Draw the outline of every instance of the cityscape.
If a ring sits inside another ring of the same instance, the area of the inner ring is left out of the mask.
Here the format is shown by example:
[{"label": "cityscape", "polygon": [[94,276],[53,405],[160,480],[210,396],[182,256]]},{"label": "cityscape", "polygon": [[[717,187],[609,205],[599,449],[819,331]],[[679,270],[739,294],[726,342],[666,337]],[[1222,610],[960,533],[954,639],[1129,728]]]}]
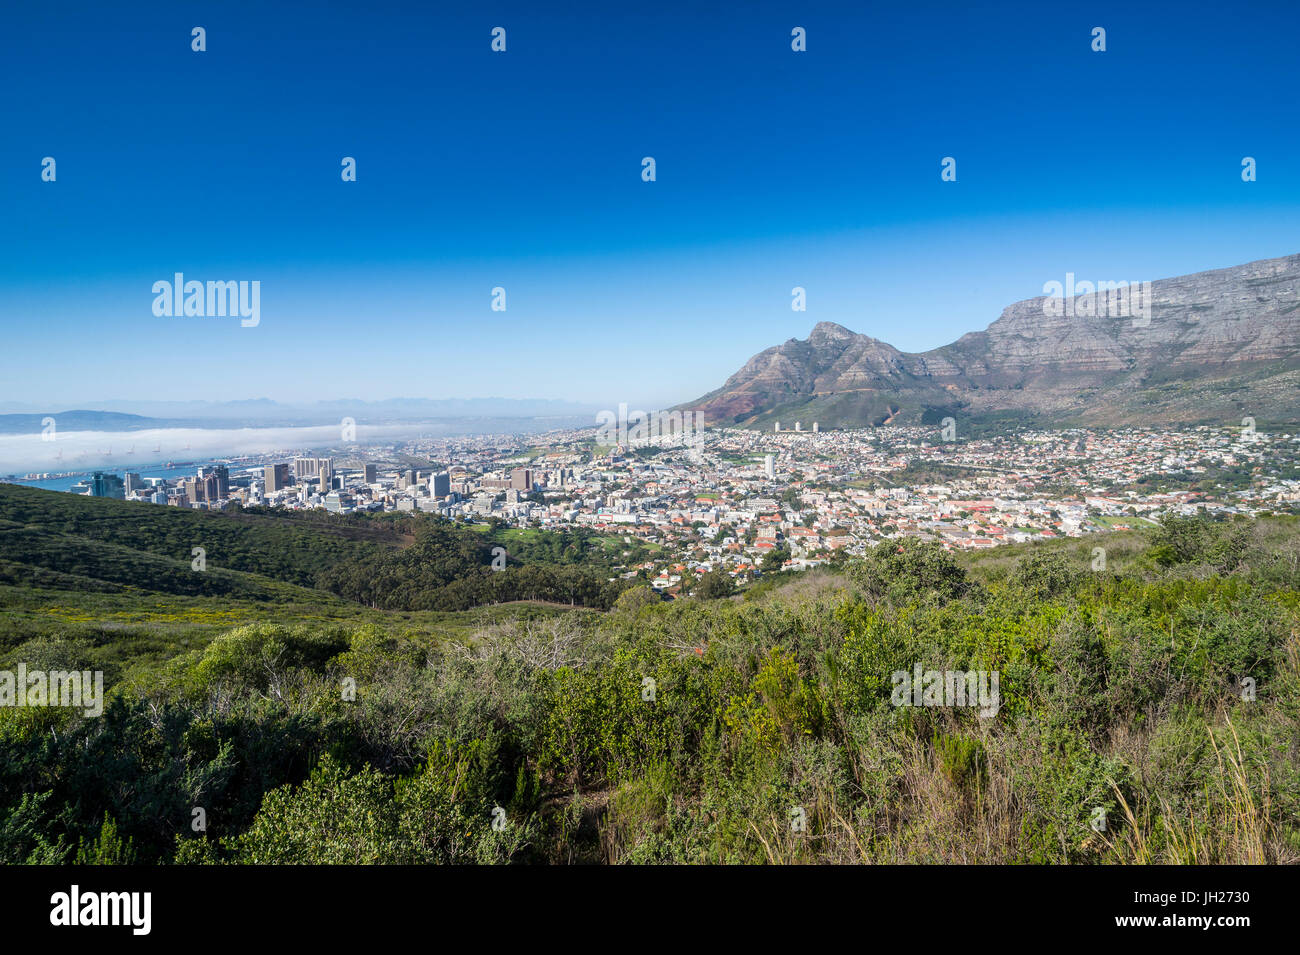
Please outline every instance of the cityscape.
[{"label": "cityscape", "polygon": [[1154,526],[1167,515],[1249,516],[1300,512],[1300,433],[1263,433],[1248,421],[1236,428],[1054,430],[945,441],[942,429],[915,427],[827,430],[797,422],[785,430],[701,429],[689,441],[669,433],[604,447],[600,430],[566,430],[522,437],[506,435],[415,440],[389,446],[352,446],[327,454],[291,452],[198,467],[193,475],[172,479],[98,470],[72,487],[70,493],[203,510],[249,507],[346,513],[416,512],[458,522],[553,530],[580,527],[620,540],[646,559],[618,568],[625,579],[646,578],[666,599],[688,593],[704,574],[722,569],[741,586],[767,571],[798,571],[861,556],[887,539],[914,538],[959,551]]},{"label": "cityscape", "polygon": [[[1109,940],[1144,927],[1192,928],[1234,948],[1287,917],[1279,869],[1300,866],[1300,167],[1295,0],[1192,3],[679,4],[173,3],[67,1],[0,8],[5,146],[0,155],[0,875],[0,910],[16,931],[126,938],[371,946],[388,925],[444,907],[475,933],[597,928],[631,867],[717,867],[719,884],[754,866],[852,866],[872,880],[867,923],[895,922],[904,945],[984,919],[1020,938]],[[519,886],[509,867],[609,867],[580,906]],[[845,909],[806,894],[730,923],[821,925]]]}]

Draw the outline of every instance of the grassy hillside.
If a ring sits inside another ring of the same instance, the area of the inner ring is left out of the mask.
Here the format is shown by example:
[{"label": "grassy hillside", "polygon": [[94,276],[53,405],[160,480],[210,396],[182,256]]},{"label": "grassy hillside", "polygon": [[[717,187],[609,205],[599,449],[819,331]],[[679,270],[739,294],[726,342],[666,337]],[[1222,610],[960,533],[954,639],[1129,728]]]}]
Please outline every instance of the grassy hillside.
[{"label": "grassy hillside", "polygon": [[[532,585],[546,596],[585,597],[586,591],[555,593],[563,583],[592,579],[590,572],[569,577],[515,561],[495,590],[474,590],[456,578],[483,579],[490,573],[491,546],[502,534],[448,527],[430,517],[340,517],[319,512],[287,513],[259,510],[213,513],[56,493],[0,483],[0,656],[32,641],[69,640],[83,647],[96,667],[118,677],[208,644],[216,635],[253,622],[332,629],[368,626],[422,643],[459,636],[503,620],[548,619],[565,610],[519,599],[518,584]],[[383,608],[332,591],[328,584],[385,571],[392,570]],[[544,557],[561,551],[572,542],[532,531],[529,546]],[[194,571],[192,548],[204,547],[206,570]],[[448,540],[471,545],[458,555],[445,545]],[[439,570],[436,581],[421,576],[429,566]],[[408,609],[402,601],[425,604],[425,609]],[[527,557],[528,548],[510,546]]]},{"label": "grassy hillside", "polygon": [[[640,589],[625,592],[607,614],[504,605],[472,617],[373,610],[340,601],[312,605],[183,595],[4,589],[6,624],[45,629],[8,644],[0,667],[113,664],[111,700],[102,718],[63,708],[0,708],[0,859],[7,861],[347,862],[1295,862],[1300,860],[1300,523],[1279,518],[1253,522],[1174,521],[1159,529],[953,557],[925,544],[886,545],[840,571],[802,575],[735,598],[662,604]],[[971,706],[899,706],[891,682],[916,667],[999,674],[997,712],[983,716]],[[195,641],[167,647],[167,613],[189,614]],[[204,809],[206,830],[193,828],[194,809]]]},{"label": "grassy hillside", "polygon": [[[247,511],[213,512],[175,508],[53,492],[0,483],[0,558],[60,570],[69,557],[68,549],[104,545],[120,548],[115,557],[108,551],[100,551],[92,569],[107,572],[115,582],[126,573],[120,565],[133,552],[190,566],[193,547],[205,548],[208,566],[249,573],[298,586],[313,587],[320,572],[345,560],[373,560],[388,551],[410,543],[413,529],[409,523],[350,520],[320,511],[289,512]],[[28,551],[36,536],[59,542],[48,553]],[[157,575],[143,573],[139,585],[166,588]]]},{"label": "grassy hillside", "polygon": [[[65,494],[0,484],[0,585],[98,594],[154,594],[329,606],[341,599],[370,608],[397,611],[456,611],[505,602],[535,600],[607,608],[621,588],[610,582],[604,545],[585,536],[532,531],[527,538],[509,538],[509,532],[484,533],[428,515],[364,514],[334,515],[319,511],[286,512],[260,509],[208,512]],[[510,553],[504,571],[493,568],[493,548],[500,537]],[[196,570],[196,548],[201,548],[204,564]]]}]

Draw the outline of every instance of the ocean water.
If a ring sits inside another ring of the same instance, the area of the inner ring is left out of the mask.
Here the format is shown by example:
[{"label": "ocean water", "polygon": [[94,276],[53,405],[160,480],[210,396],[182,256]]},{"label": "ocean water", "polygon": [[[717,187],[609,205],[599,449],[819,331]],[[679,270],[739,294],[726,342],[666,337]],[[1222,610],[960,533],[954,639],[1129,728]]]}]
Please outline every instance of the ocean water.
[{"label": "ocean water", "polygon": [[165,478],[173,481],[182,477],[193,476],[198,469],[223,464],[230,468],[233,476],[242,466],[225,460],[214,460],[187,462],[175,462],[173,467],[167,467],[166,462],[150,464],[96,467],[88,470],[83,475],[52,478],[44,480],[13,480],[12,483],[49,490],[68,491],[79,482],[89,479],[96,470],[115,474],[120,477],[128,471],[139,474],[143,478]]}]

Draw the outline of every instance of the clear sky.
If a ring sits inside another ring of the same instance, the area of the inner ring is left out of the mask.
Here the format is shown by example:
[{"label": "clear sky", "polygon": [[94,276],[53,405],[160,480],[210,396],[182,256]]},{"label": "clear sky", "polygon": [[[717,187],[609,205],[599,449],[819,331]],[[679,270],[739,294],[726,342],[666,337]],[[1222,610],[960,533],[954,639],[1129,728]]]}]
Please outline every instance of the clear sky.
[{"label": "clear sky", "polygon": [[[717,386],[753,353],[832,320],[914,352],[950,342],[1071,271],[1085,280],[1148,280],[1300,251],[1300,5],[1290,0],[1225,3],[1072,2],[867,4],[715,3],[281,3],[259,2],[5,3],[0,17],[0,316],[4,338],[0,399],[71,406],[118,398],[540,397],[650,407],[686,400]],[[231,319],[155,317],[151,285],[180,271],[189,279],[261,281],[261,323],[253,329]],[[357,182],[341,181],[341,157],[357,158]],[[808,311],[791,311],[790,289],[807,288]],[[656,157],[657,182],[641,181],[641,157]],[[206,28],[207,52],[191,51],[191,27]],[[1258,181],[1241,181],[1242,157],[1257,159]],[[944,156],[957,159],[957,182],[940,181]],[[506,288],[507,311],[490,310],[492,287]],[[1106,28],[1107,52],[1092,52],[1092,27]],[[807,29],[807,52],[791,51],[793,27]],[[56,158],[57,181],[40,181],[44,156]],[[494,26],[506,28],[506,53],[490,50]]]}]

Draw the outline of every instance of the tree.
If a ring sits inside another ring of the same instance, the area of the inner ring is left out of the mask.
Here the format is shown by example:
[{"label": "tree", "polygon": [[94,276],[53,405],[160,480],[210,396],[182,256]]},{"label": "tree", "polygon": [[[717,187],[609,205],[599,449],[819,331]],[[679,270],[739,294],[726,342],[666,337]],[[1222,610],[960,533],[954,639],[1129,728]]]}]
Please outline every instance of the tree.
[{"label": "tree", "polygon": [[617,611],[635,614],[645,607],[659,604],[661,600],[660,596],[650,586],[633,586],[622,593],[615,602],[613,609]]},{"label": "tree", "polygon": [[867,557],[852,568],[851,575],[870,596],[896,603],[947,601],[961,598],[974,591],[974,586],[952,556],[937,543],[921,541],[915,538],[906,538],[901,541],[883,540]]},{"label": "tree", "polygon": [[1158,564],[1167,567],[1183,564],[1204,564],[1222,572],[1231,571],[1241,562],[1247,545],[1248,533],[1245,527],[1213,521],[1205,516],[1187,517],[1169,515],[1162,520],[1151,553]]},{"label": "tree", "polygon": [[716,569],[705,574],[693,590],[694,595],[703,599],[714,599],[732,596],[736,591],[735,583],[727,572],[721,569]]},{"label": "tree", "polygon": [[785,562],[791,559],[792,554],[788,547],[783,545],[774,548],[762,557],[760,568],[763,573],[775,573],[781,571]]},{"label": "tree", "polygon": [[1079,576],[1064,554],[1042,551],[1034,551],[1020,558],[1012,575],[1013,584],[1038,599],[1044,599],[1071,591],[1076,583]]}]

